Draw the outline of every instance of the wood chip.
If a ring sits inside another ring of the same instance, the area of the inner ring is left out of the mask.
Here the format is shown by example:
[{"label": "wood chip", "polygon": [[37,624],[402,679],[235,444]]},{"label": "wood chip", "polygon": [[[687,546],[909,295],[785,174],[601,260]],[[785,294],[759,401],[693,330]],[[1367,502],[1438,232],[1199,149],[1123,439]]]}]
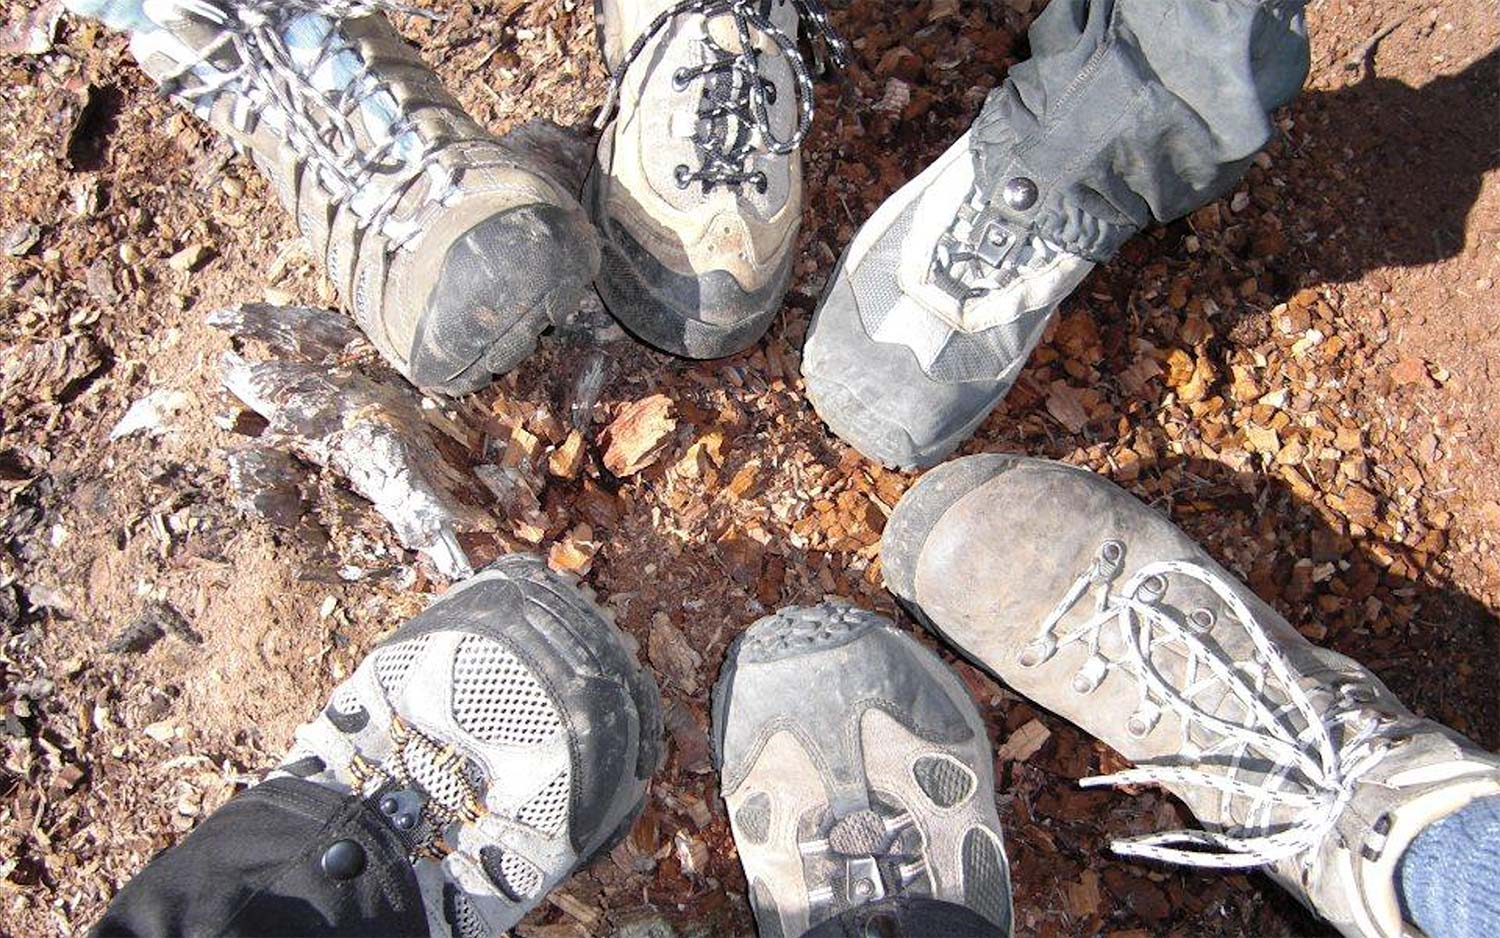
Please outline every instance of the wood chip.
[{"label": "wood chip", "polygon": [[1013,732],[996,751],[996,760],[1023,762],[1027,761],[1039,751],[1051,737],[1051,731],[1037,719],[1033,719]]},{"label": "wood chip", "polygon": [[600,441],[605,450],[603,460],[607,469],[616,476],[624,477],[636,474],[660,458],[677,426],[673,402],[666,395],[656,394],[628,405],[602,433]]},{"label": "wood chip", "polygon": [[584,440],[580,431],[574,429],[569,432],[564,440],[550,455],[548,461],[548,471],[554,476],[565,479],[576,479],[581,474],[585,455]]}]

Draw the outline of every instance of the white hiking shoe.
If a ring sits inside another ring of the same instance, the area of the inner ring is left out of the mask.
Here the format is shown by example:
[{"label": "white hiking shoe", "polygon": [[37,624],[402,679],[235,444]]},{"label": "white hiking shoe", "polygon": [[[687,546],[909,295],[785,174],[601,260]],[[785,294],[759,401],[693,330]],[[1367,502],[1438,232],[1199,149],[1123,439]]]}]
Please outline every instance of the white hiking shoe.
[{"label": "white hiking shoe", "polygon": [[936,657],[879,615],[839,603],[785,609],[750,626],[732,647],[713,696],[713,730],[723,792],[761,938],[792,938],[843,912],[891,897],[925,897],[963,906],[989,922],[987,933],[1009,935],[1012,917],[1008,866],[994,798],[993,757],[982,721],[961,681]]},{"label": "white hiking shoe", "polygon": [[433,937],[487,938],[510,929],[558,883],[625,834],[645,802],[649,778],[659,763],[662,746],[658,688],[627,647],[625,637],[579,590],[533,557],[514,554],[453,589],[382,642],[334,693],[324,712],[297,731],[297,741],[276,775],[291,775],[366,799],[408,846]]}]

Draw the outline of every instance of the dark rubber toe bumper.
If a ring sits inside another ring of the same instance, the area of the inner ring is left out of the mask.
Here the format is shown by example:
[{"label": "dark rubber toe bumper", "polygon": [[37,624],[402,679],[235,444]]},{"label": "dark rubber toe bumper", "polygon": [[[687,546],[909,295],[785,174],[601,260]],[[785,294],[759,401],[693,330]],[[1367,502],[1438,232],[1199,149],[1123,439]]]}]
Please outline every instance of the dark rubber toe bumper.
[{"label": "dark rubber toe bumper", "polygon": [[453,394],[470,392],[489,383],[493,375],[513,369],[535,349],[538,336],[552,324],[576,310],[598,267],[598,241],[581,210],[535,203],[499,213],[474,226],[451,245],[434,282],[423,317],[417,327],[410,356],[410,378],[417,386]]},{"label": "dark rubber toe bumper", "polygon": [[716,760],[724,775],[724,790],[733,790],[752,767],[772,728],[787,728],[822,751],[835,774],[845,779],[863,763],[856,751],[858,734],[847,731],[865,707],[876,705],[926,739],[950,743],[974,739],[979,717],[960,708],[973,709],[961,685],[936,656],[899,631],[884,617],[836,601],[815,606],[785,608],[752,624],[733,644],[714,690],[711,707]]},{"label": "dark rubber toe bumper", "polygon": [[808,396],[819,416],[834,433],[866,457],[891,467],[908,470],[930,466],[943,459],[969,437],[1002,397],[1005,389],[999,382],[937,382],[926,375],[912,352],[902,344],[875,342],[863,329],[855,294],[840,266],[813,320],[804,349],[802,370]]},{"label": "dark rubber toe bumper", "polygon": [[686,358],[709,359],[726,357],[750,347],[763,336],[779,311],[792,275],[792,256],[789,251],[763,288],[746,292],[732,274],[718,269],[690,277],[667,268],[624,228],[604,215],[597,196],[591,187],[591,208],[602,239],[602,268],[595,286],[609,311],[632,335],[659,349]]}]

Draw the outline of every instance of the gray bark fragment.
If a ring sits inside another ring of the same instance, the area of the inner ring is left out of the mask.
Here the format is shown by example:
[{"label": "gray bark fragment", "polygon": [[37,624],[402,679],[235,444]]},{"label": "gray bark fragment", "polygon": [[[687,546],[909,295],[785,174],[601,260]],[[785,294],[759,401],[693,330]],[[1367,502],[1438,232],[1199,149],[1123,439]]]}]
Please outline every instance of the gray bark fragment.
[{"label": "gray bark fragment", "polygon": [[[221,368],[224,387],[269,422],[261,441],[269,446],[282,446],[308,462],[330,469],[346,479],[355,492],[371,501],[405,547],[426,554],[440,573],[456,580],[473,574],[472,566],[457,537],[462,533],[495,531],[495,519],[476,506],[485,501],[468,470],[445,461],[433,439],[434,430],[423,417],[419,396],[392,374],[389,382],[375,379],[351,368],[287,359],[254,363],[232,352],[223,356]],[[309,349],[333,346],[293,340],[304,327],[316,334],[323,329],[316,316],[338,319],[337,314],[294,308],[281,323],[268,326],[287,311],[263,305],[249,325],[273,349],[304,357]],[[243,317],[222,316],[218,322],[244,324]]]}]

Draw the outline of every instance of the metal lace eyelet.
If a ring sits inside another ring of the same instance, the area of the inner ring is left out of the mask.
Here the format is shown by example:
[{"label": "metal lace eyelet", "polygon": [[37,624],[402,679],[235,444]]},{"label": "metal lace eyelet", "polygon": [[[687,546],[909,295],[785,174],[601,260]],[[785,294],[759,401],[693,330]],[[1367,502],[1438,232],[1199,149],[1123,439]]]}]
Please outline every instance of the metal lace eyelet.
[{"label": "metal lace eyelet", "polygon": [[1100,547],[1097,553],[1094,573],[1096,578],[1106,580],[1113,579],[1121,571],[1125,554],[1125,547],[1122,541],[1112,539],[1104,542]]},{"label": "metal lace eyelet", "polygon": [[1212,610],[1205,607],[1199,607],[1191,612],[1188,617],[1189,624],[1197,633],[1206,633],[1212,630],[1216,622],[1216,617]]},{"label": "metal lace eyelet", "polygon": [[1096,653],[1088,658],[1072,679],[1072,689],[1079,694],[1088,694],[1095,690],[1103,680],[1108,671],[1108,662],[1103,656]]},{"label": "metal lace eyelet", "polygon": [[1050,636],[1046,636],[1035,640],[1026,646],[1021,652],[1018,659],[1020,666],[1027,668],[1036,667],[1050,658],[1057,651],[1057,641]]},{"label": "metal lace eyelet", "polygon": [[674,171],[674,177],[676,184],[679,189],[687,189],[691,182],[691,169],[685,164],[678,164]]},{"label": "metal lace eyelet", "polygon": [[762,171],[757,171],[752,178],[752,183],[760,194],[765,194],[768,190],[768,176]]},{"label": "metal lace eyelet", "polygon": [[1159,601],[1165,594],[1168,588],[1168,581],[1161,574],[1152,574],[1144,579],[1139,585],[1139,595],[1142,601],[1152,603]]},{"label": "metal lace eyelet", "polygon": [[762,84],[765,95],[765,100],[768,105],[775,105],[777,100],[778,92],[777,86],[773,82],[767,81]]},{"label": "metal lace eyelet", "polygon": [[682,92],[686,91],[693,77],[691,72],[685,67],[681,67],[674,71],[672,78],[672,85],[675,91]]}]

